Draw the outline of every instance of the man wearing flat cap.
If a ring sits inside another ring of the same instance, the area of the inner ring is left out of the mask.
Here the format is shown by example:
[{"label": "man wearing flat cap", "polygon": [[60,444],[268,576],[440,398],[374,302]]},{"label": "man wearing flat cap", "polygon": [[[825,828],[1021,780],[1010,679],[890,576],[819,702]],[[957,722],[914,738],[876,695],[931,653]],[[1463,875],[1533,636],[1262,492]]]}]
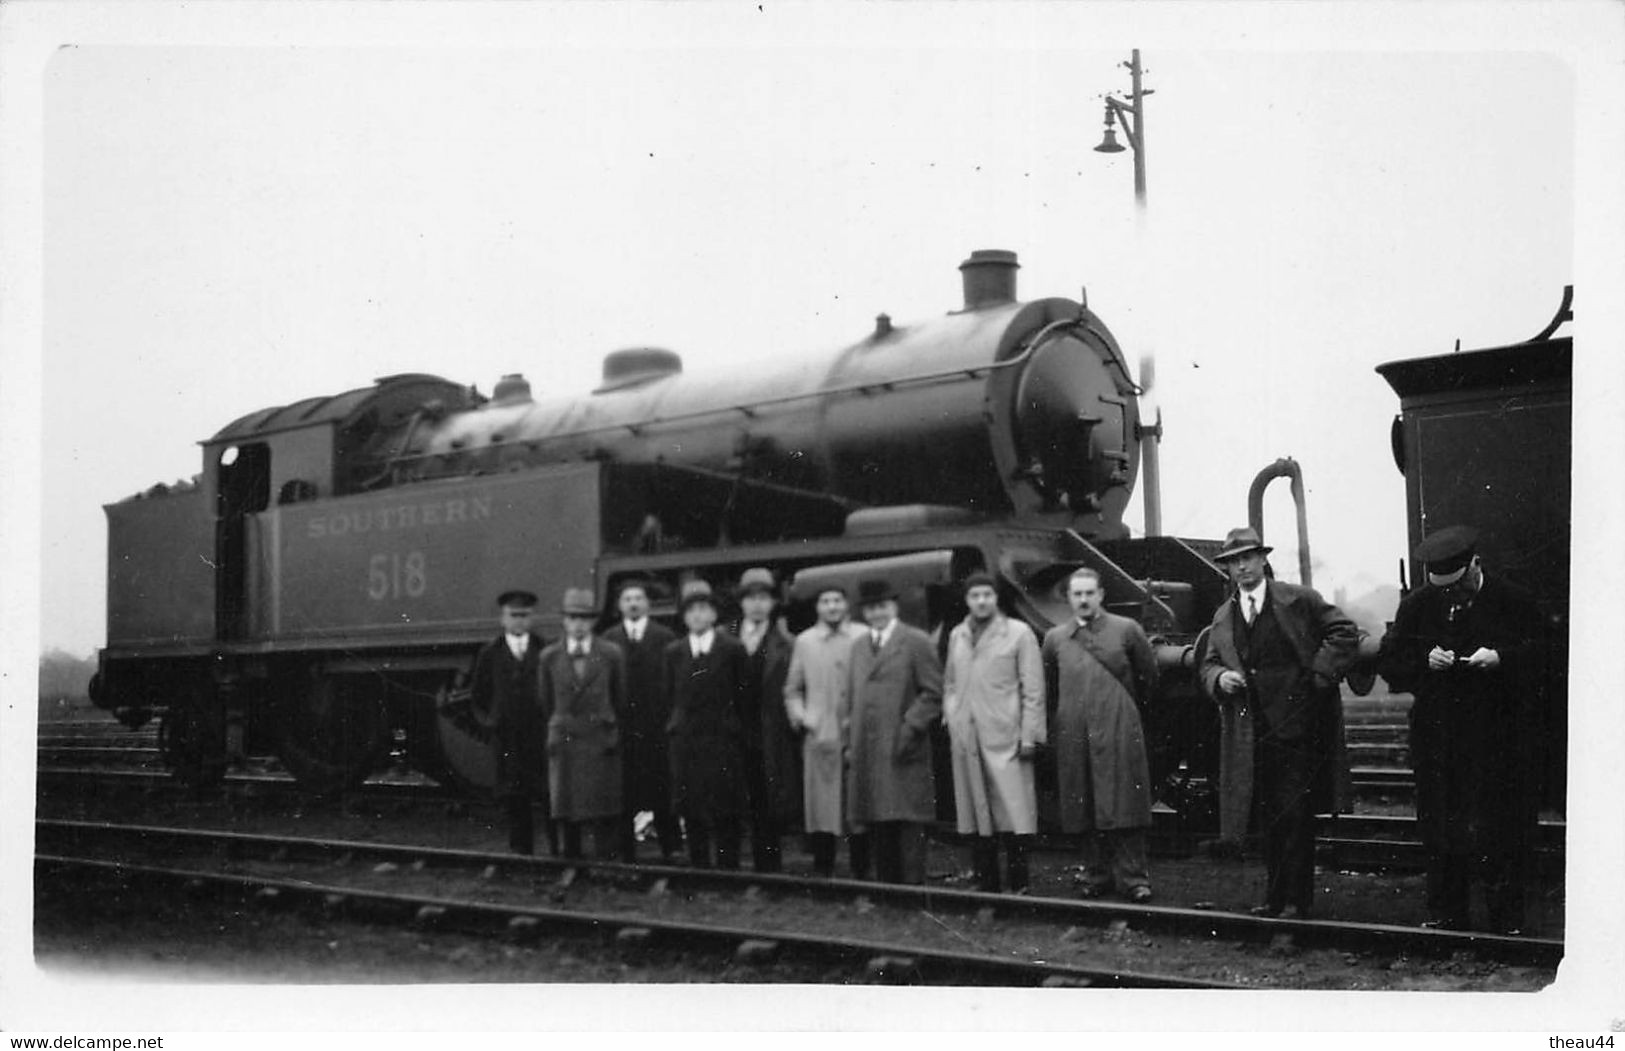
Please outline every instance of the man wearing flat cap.
[{"label": "man wearing flat cap", "polygon": [[929,730],[942,714],[942,667],[926,633],[898,620],[897,591],[885,580],[864,580],[859,583],[859,603],[869,632],[853,641],[850,661],[852,710],[848,741],[850,750],[848,816],[853,829],[868,832],[877,879],[883,882],[917,884],[925,882],[925,824],[936,819],[935,784]]},{"label": "man wearing flat cap", "polygon": [[528,855],[534,853],[533,803],[546,800],[545,729],[538,693],[538,665],[543,640],[530,629],[537,598],[533,592],[515,589],[498,596],[502,633],[482,647],[476,656],[471,683],[471,712],[476,722],[490,734],[494,756],[495,776],[493,790],[504,811],[512,852]]},{"label": "man wearing flat cap", "polygon": [[615,857],[621,849],[615,826],[622,812],[623,727],[626,713],[626,675],[623,653],[612,643],[593,637],[592,628],[599,612],[591,589],[571,588],[564,593],[561,608],[565,637],[542,650],[539,662],[539,696],[546,727],[547,774],[551,816],[557,824],[565,857],[583,857],[583,832],[591,835],[594,857]]},{"label": "man wearing flat cap", "polygon": [[[845,746],[850,718],[850,662],[854,639],[868,635],[866,628],[850,621],[847,591],[840,584],[828,583],[814,597],[817,623],[801,632],[795,640],[784,690],[784,704],[790,727],[800,735],[803,778],[803,822],[817,875],[833,875],[838,838],[851,830],[845,813]],[[849,837],[849,861],[853,878],[865,878],[870,868],[867,836],[859,832]]]},{"label": "man wearing flat cap", "polygon": [[667,729],[670,713],[664,682],[664,652],[677,635],[650,616],[649,586],[639,577],[620,581],[616,590],[620,620],[602,636],[625,653],[627,672],[627,717],[623,726],[624,813],[620,827],[622,857],[629,862],[636,859],[636,822],[638,811],[650,811],[662,859],[669,863],[682,847],[681,826],[672,807]]},{"label": "man wearing flat cap", "polygon": [[782,698],[791,656],[792,641],[775,620],[776,588],[771,570],[753,567],[742,574],[735,594],[742,614],[734,633],[746,649],[744,750],[746,779],[750,797],[750,830],[754,870],[774,873],[782,870],[781,842],[785,829],[799,817],[801,788],[799,743],[790,729]]},{"label": "man wearing flat cap", "polygon": [[1491,930],[1511,934],[1523,928],[1523,860],[1537,816],[1529,731],[1537,697],[1543,622],[1532,596],[1501,576],[1484,570],[1477,552],[1478,534],[1468,526],[1440,528],[1424,539],[1414,555],[1424,565],[1428,581],[1405,596],[1382,643],[1378,668],[1392,689],[1412,692],[1411,756],[1416,778],[1418,823],[1428,860],[1428,925],[1458,930],[1469,926],[1469,883],[1474,877],[1482,882]]},{"label": "man wearing flat cap", "polygon": [[950,634],[944,682],[944,721],[948,729],[958,832],[975,835],[973,850],[979,890],[1000,892],[999,845],[1004,844],[1008,890],[1020,893],[1028,888],[1027,848],[1038,830],[1034,760],[1036,749],[1046,741],[1045,682],[1038,640],[1030,627],[999,612],[995,579],[987,572],[976,572],[963,582],[967,616]]},{"label": "man wearing flat cap", "polygon": [[1235,585],[1235,593],[1217,609],[1201,671],[1203,689],[1217,702],[1231,731],[1221,745],[1221,811],[1245,816],[1251,808],[1264,834],[1267,881],[1265,902],[1251,911],[1258,915],[1306,918],[1312,911],[1316,814],[1341,810],[1344,800],[1342,712],[1338,683],[1357,657],[1359,634],[1355,623],[1313,589],[1269,579],[1266,557],[1270,551],[1255,529],[1232,529],[1216,559]]},{"label": "man wearing flat cap", "polygon": [[664,677],[670,712],[668,731],[674,808],[684,823],[691,863],[697,867],[738,869],[742,819],[748,807],[744,771],[745,648],[735,637],[715,629],[718,609],[709,584],[696,579],[683,587],[680,605],[686,634],[669,644],[665,652]]}]

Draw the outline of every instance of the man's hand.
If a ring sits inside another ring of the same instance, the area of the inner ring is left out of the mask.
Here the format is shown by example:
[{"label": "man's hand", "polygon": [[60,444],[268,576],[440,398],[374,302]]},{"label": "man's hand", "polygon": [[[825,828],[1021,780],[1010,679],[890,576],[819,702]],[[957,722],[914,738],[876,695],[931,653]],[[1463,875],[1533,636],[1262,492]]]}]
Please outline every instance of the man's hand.
[{"label": "man's hand", "polygon": [[1467,666],[1481,670],[1496,670],[1500,665],[1500,658],[1497,650],[1481,647],[1466,659]]},{"label": "man's hand", "polygon": [[1443,649],[1435,645],[1428,654],[1428,666],[1430,670],[1437,671],[1447,670],[1453,666],[1456,659],[1454,652]]},{"label": "man's hand", "polygon": [[1241,673],[1227,668],[1219,674],[1218,685],[1223,692],[1234,693],[1244,690],[1246,686],[1246,677]]}]

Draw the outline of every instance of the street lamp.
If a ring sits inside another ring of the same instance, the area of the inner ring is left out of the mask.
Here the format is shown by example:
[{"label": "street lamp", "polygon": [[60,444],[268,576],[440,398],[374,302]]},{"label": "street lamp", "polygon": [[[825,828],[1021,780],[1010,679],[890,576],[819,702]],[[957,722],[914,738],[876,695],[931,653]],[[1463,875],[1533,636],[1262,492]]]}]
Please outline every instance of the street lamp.
[{"label": "street lamp", "polygon": [[1113,124],[1119,120],[1133,153],[1136,202],[1143,208],[1146,201],[1144,114],[1143,99],[1154,90],[1141,88],[1142,71],[1139,50],[1133,48],[1131,60],[1122,64],[1131,71],[1132,90],[1128,101],[1107,95],[1105,99],[1105,130],[1103,140],[1094,151],[1111,154],[1123,151],[1124,147],[1117,141]]}]

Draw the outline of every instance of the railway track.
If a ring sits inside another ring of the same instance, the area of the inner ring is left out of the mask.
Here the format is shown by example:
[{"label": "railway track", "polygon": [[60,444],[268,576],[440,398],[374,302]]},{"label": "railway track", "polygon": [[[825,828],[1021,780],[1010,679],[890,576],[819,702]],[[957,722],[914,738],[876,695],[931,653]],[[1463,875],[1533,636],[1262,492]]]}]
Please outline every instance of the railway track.
[{"label": "railway track", "polygon": [[[694,938],[711,943],[771,942],[787,949],[857,959],[870,969],[876,956],[916,959],[922,975],[941,974],[958,983],[978,975],[1001,984],[1124,984],[1139,987],[1217,987],[1202,977],[1091,972],[1090,965],[1030,959],[1013,962],[989,931],[998,925],[1049,932],[1006,944],[1054,943],[1055,931],[1133,931],[1160,937],[1255,945],[1281,945],[1395,956],[1452,957],[1459,954],[1525,967],[1554,968],[1564,952],[1561,941],[1324,920],[1281,920],[1211,910],[994,894],[934,887],[908,887],[847,880],[537,857],[393,844],[72,821],[36,821],[36,863],[50,872],[64,867],[168,884],[232,886],[269,899],[307,901],[329,909],[360,904],[400,916],[409,906],[417,923],[466,923],[481,931],[532,930],[532,924],[607,931],[646,930],[650,934],[614,935],[634,941]],[[824,902],[819,916],[857,914],[861,932],[864,909],[887,908],[906,914],[973,922],[992,964],[964,959],[964,952],[914,944],[880,944],[846,933],[811,936],[805,932],[806,904]],[[548,907],[515,909],[510,903],[446,897],[436,891],[443,881],[457,878],[484,884],[539,888],[550,900]],[[670,915],[675,904],[710,895],[741,904],[723,913],[779,920],[779,927],[714,926]],[[592,890],[589,902],[611,902],[615,908],[560,908],[568,897]]]}]

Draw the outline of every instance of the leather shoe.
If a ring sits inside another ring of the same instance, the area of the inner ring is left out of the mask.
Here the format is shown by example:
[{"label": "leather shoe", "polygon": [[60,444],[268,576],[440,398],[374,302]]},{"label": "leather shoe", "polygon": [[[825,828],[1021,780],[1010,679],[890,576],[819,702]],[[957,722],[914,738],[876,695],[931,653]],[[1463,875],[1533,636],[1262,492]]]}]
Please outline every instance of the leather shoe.
[{"label": "leather shoe", "polygon": [[1464,929],[1465,923],[1448,917],[1432,917],[1422,922],[1421,926],[1428,929],[1452,931]]},{"label": "leather shoe", "polygon": [[1083,885],[1078,888],[1077,892],[1080,897],[1087,899],[1095,899],[1104,896],[1108,888],[1101,886]]},{"label": "leather shoe", "polygon": [[1263,904],[1251,907],[1248,911],[1250,915],[1261,917],[1278,917],[1283,911],[1281,907],[1270,904]]},{"label": "leather shoe", "polygon": [[1135,904],[1145,904],[1151,902],[1153,895],[1151,889],[1147,886],[1136,886],[1130,890],[1127,896],[1128,900]]},{"label": "leather shoe", "polygon": [[1306,920],[1312,918],[1312,910],[1306,906],[1287,905],[1280,913],[1280,918],[1287,920]]}]

